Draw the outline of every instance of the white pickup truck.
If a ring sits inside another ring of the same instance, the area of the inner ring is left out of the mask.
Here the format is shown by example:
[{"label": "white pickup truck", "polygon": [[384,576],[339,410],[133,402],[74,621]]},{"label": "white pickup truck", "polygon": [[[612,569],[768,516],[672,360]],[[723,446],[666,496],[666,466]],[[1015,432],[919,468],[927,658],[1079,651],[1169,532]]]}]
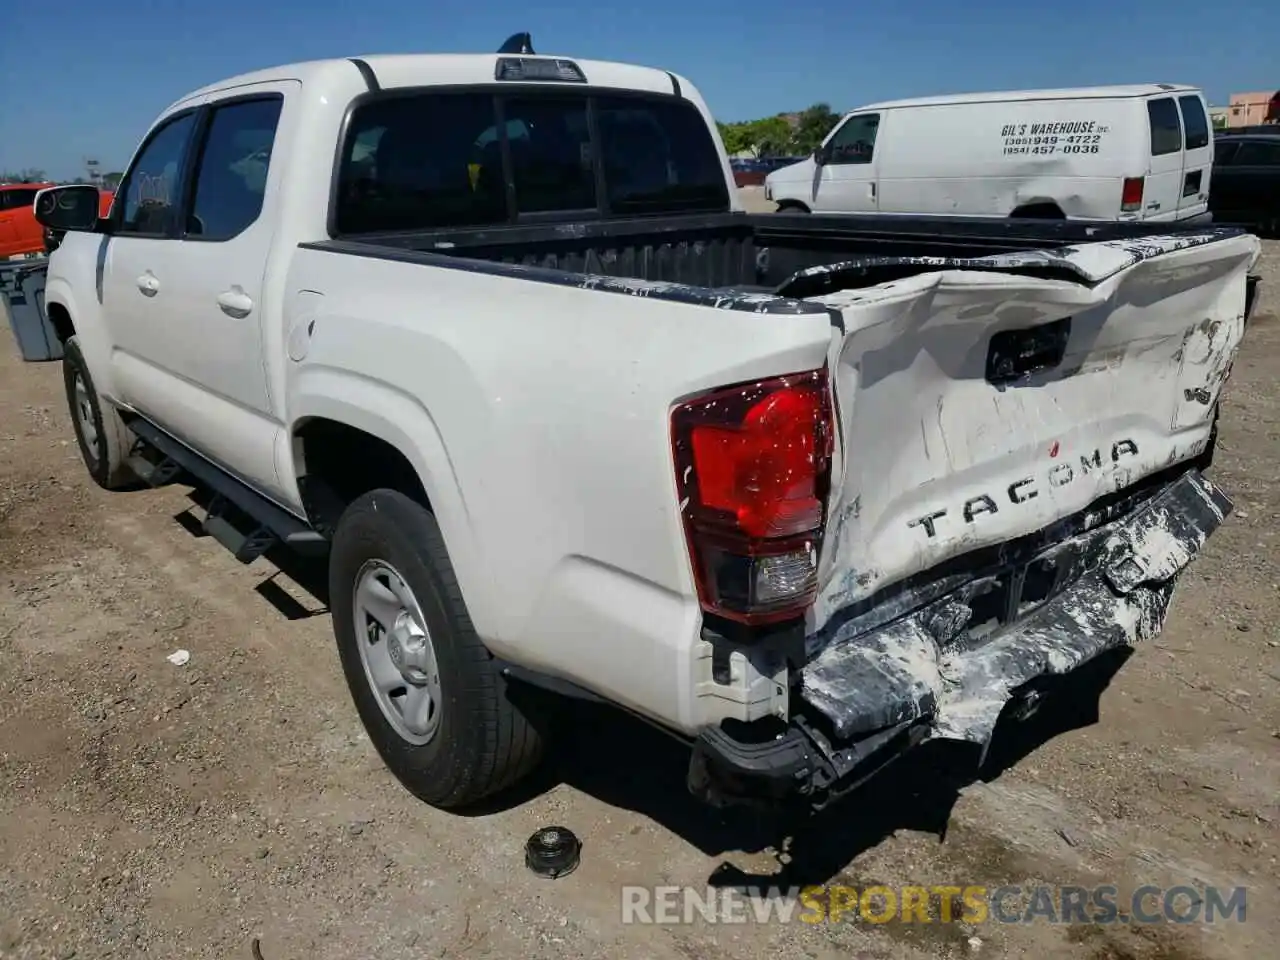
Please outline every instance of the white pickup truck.
[{"label": "white pickup truck", "polygon": [[340,659],[362,722],[389,768],[425,802],[447,808],[476,802],[528,773],[542,750],[537,688],[616,704],[690,743],[689,789],[709,803],[830,802],[894,755],[931,736],[987,744],[999,714],[1105,650],[1153,636],[1162,626],[1175,579],[1231,508],[1202,471],[1213,454],[1218,398],[1244,332],[1258,239],[1240,230],[989,220],[753,215],[741,211],[711,114],[690,81],[655,68],[536,55],[524,48],[496,54],[381,56],[296,64],[236,77],[187,95],[161,114],[133,158],[106,219],[90,186],[51,187],[36,202],[42,224],[67,235],[50,263],[45,306],[63,341],[66,390],[84,463],[102,487],[184,478],[214,493],[205,526],[244,563],[278,545],[328,556],[330,606]]}]

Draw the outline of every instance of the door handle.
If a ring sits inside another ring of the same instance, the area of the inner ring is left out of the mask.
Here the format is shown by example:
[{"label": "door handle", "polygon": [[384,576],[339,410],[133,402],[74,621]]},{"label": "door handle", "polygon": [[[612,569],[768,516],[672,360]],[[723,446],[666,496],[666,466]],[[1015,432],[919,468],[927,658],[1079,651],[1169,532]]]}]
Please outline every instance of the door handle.
[{"label": "door handle", "polygon": [[238,286],[218,294],[217,301],[220,308],[224,313],[235,318],[245,318],[253,309],[253,300]]},{"label": "door handle", "polygon": [[136,282],[139,290],[145,296],[151,297],[159,292],[160,286],[158,279],[148,271],[137,278]]},{"label": "door handle", "polygon": [[1160,202],[1156,201],[1152,201],[1147,204],[1147,209],[1153,209],[1158,210],[1161,206]]}]

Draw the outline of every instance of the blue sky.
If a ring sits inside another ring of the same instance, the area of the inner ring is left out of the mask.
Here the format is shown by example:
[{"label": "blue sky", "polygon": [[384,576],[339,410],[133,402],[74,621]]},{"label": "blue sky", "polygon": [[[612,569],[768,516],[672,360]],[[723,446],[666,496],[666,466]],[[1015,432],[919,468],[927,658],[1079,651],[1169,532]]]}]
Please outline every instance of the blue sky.
[{"label": "blue sky", "polygon": [[630,61],[677,71],[693,81],[721,120],[749,119],[826,101],[838,110],[881,99],[962,91],[1133,82],[1185,82],[1201,86],[1212,102],[1223,102],[1231,92],[1280,89],[1280,62],[1274,41],[1280,34],[1280,3],[1263,0],[1123,0],[945,2],[888,0],[657,0],[611,5],[600,0],[417,0],[411,3],[386,0],[130,0],[118,4],[68,0],[49,7],[21,2],[0,21],[0,170],[37,167],[58,178],[77,175],[84,155],[97,155],[105,170],[120,169],[159,110],[192,88],[247,70],[298,60],[386,52],[493,51],[511,32],[530,30],[538,52]]}]

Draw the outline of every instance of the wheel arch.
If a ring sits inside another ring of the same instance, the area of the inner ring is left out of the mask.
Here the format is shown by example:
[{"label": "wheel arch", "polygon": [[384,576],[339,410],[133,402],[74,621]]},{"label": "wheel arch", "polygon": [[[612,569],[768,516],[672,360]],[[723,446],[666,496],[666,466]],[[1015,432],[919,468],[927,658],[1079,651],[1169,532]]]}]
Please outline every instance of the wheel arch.
[{"label": "wheel arch", "polygon": [[[291,392],[289,432],[291,463],[280,472],[292,474],[309,521],[320,528],[334,521],[331,495],[358,495],[371,479],[421,500],[435,516],[459,582],[482,637],[495,627],[486,613],[493,588],[485,568],[468,504],[443,439],[429,413],[415,398],[388,386],[330,369],[305,370]],[[361,461],[349,465],[359,482],[344,483],[342,477],[324,476],[345,457]],[[317,492],[316,479],[324,480],[329,492]]]}]

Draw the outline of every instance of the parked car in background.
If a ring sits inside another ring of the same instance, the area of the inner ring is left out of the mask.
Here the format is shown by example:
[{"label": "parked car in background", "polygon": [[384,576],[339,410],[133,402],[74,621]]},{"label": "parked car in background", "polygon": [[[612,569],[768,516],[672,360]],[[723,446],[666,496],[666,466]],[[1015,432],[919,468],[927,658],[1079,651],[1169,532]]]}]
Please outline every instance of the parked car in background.
[{"label": "parked car in background", "polygon": [[731,159],[730,163],[736,186],[740,187],[749,186],[758,186],[763,184],[768,174],[778,169],[801,161],[804,157],[770,157],[768,158],[739,158]]},{"label": "parked car in background", "polygon": [[35,196],[43,189],[55,185],[50,182],[0,183],[0,260],[41,252],[43,248],[43,232],[34,215]]},{"label": "parked car in background", "polygon": [[1280,126],[1273,133],[1236,135],[1221,139],[1216,143],[1212,191],[1209,202],[1214,220],[1246,226],[1268,236],[1280,236]]},{"label": "parked car in background", "polygon": [[1215,137],[1218,138],[1260,133],[1265,134],[1271,134],[1280,133],[1280,122],[1276,122],[1230,128],[1223,128],[1215,131]]},{"label": "parked car in background", "polygon": [[688,788],[706,801],[827,804],[905,750],[932,736],[987,745],[1006,702],[1025,707],[1054,676],[1160,631],[1178,575],[1231,510],[1227,497],[1201,473],[1213,455],[1218,398],[1246,327],[1247,277],[1262,245],[1245,231],[949,218],[813,218],[744,213],[712,115],[693,83],[658,68],[521,54],[377,56],[295,64],[228,79],[184,96],[158,117],[130,163],[107,221],[90,186],[42,192],[36,212],[67,237],[48,262],[47,313],[64,342],[64,383],[75,436],[87,470],[103,488],[186,477],[213,491],[203,528],[247,564],[274,545],[326,555],[333,631],[355,707],[381,757],[419,798],[452,809],[511,785],[538,761],[546,692],[616,703],[690,745]]},{"label": "parked car in background", "polygon": [[768,175],[765,194],[783,210],[798,212],[974,215],[1130,221],[1182,221],[1207,218],[1213,144],[1204,96],[1195,87],[1165,84],[966,94],[872,104],[847,114],[812,157]]}]

